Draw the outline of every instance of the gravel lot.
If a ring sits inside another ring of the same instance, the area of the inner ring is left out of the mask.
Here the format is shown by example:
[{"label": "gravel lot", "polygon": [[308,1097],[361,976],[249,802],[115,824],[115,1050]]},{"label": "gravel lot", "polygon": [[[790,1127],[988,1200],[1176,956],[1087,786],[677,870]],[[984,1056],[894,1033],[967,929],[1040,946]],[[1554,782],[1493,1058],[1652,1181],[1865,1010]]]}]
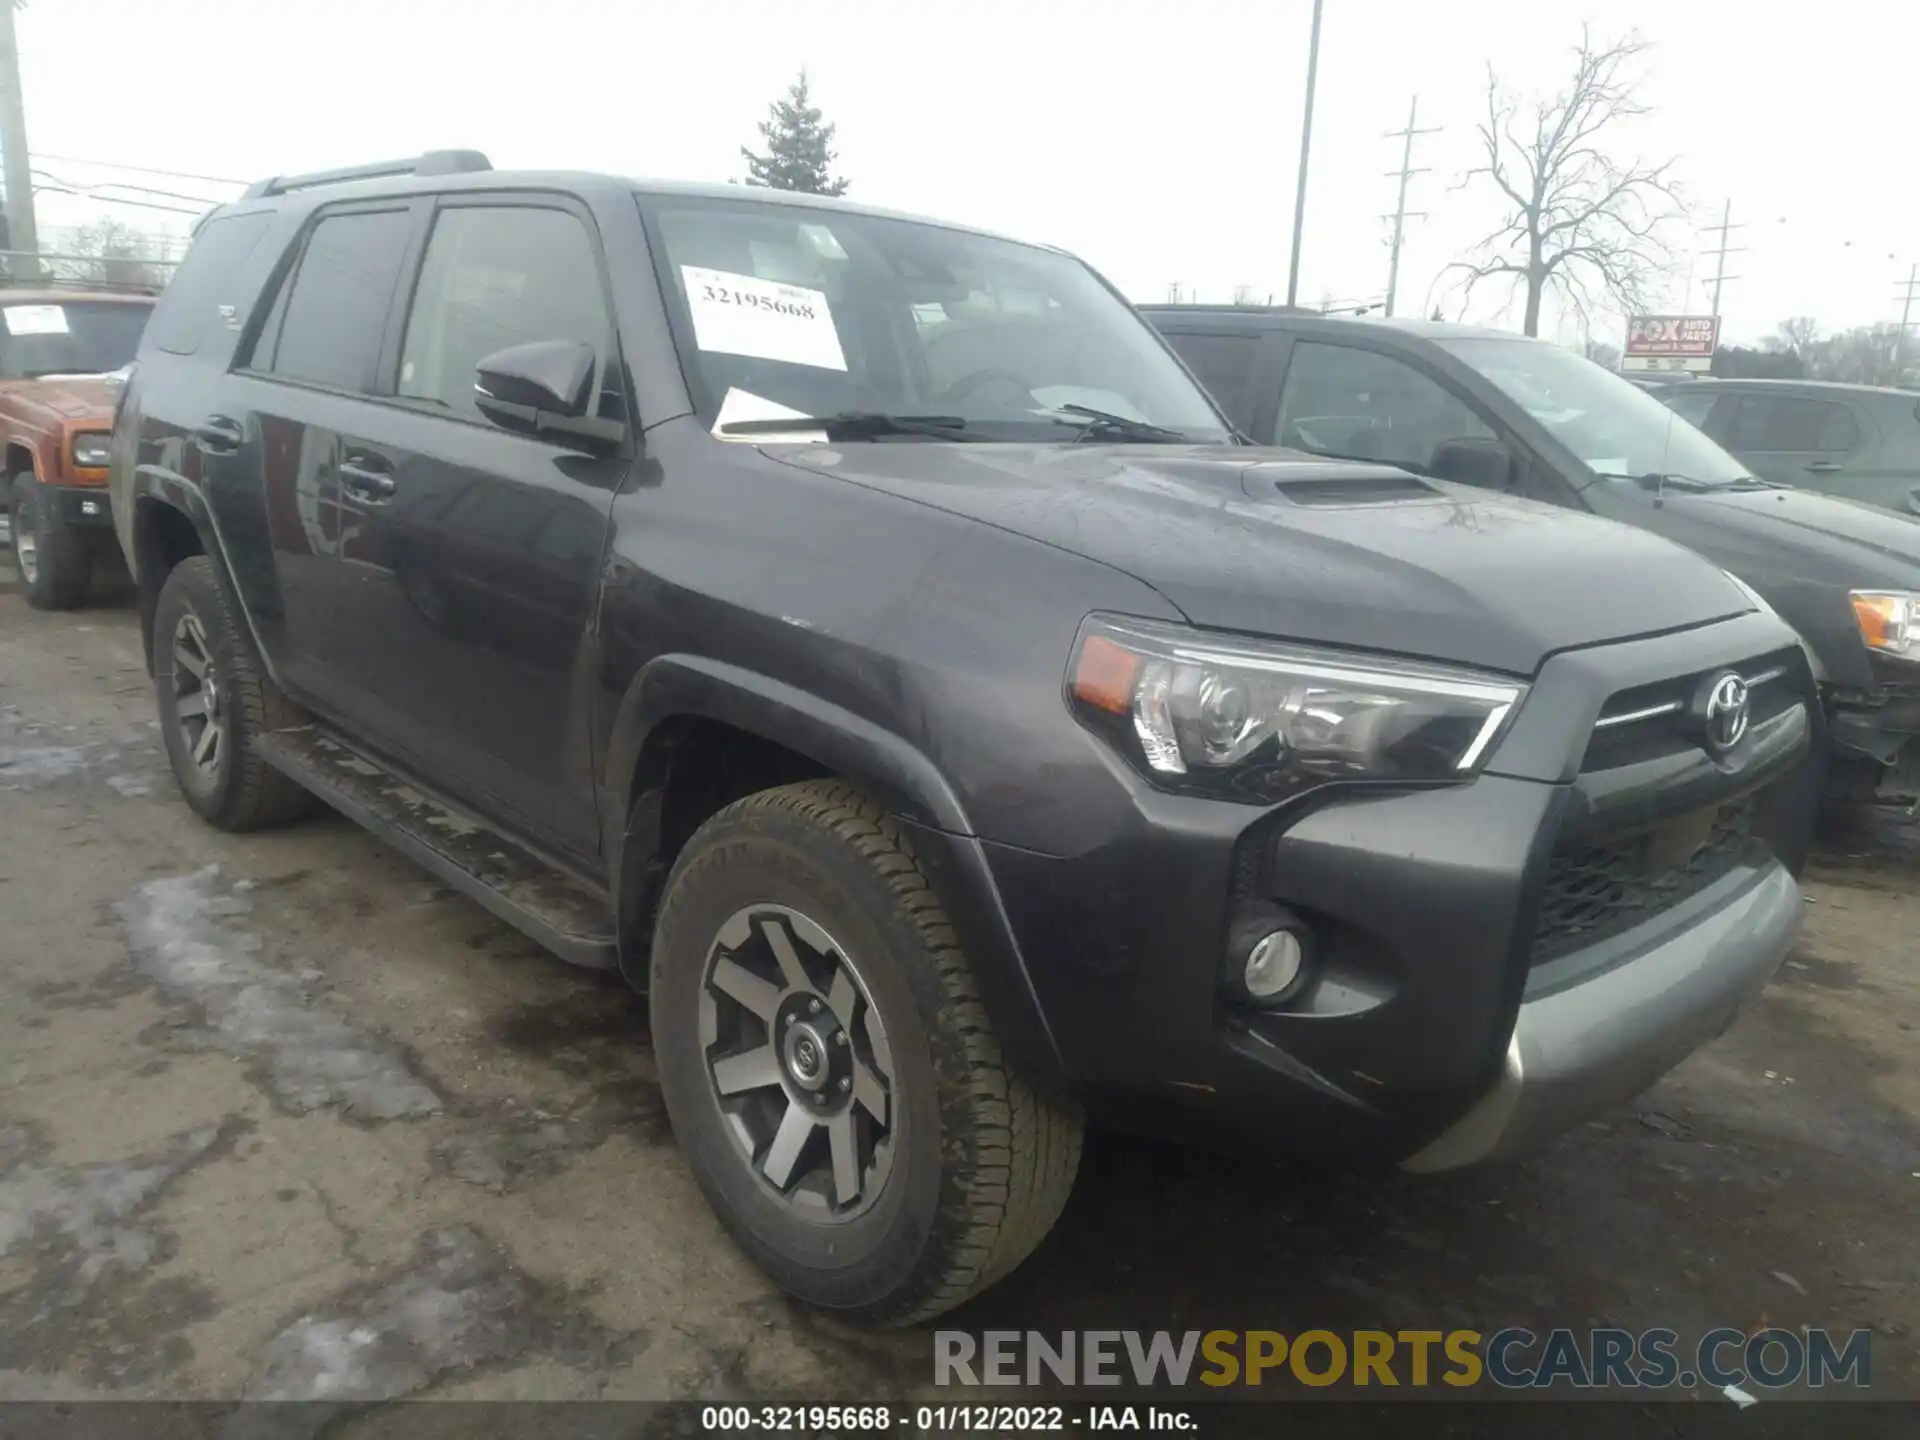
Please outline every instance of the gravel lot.
[{"label": "gravel lot", "polygon": [[[131,1396],[726,1397],[780,1392],[853,1401],[928,1390],[930,1336],[854,1334],[790,1307],[730,1245],[698,1195],[661,1114],[643,1008],[614,982],[568,969],[339,818],[238,841],[203,827],[177,799],[158,745],[132,608],[123,598],[74,615],[44,616],[0,592],[0,1397]],[[1873,1327],[1875,1391],[1920,1398],[1920,848],[1895,831],[1828,849],[1811,873],[1806,938],[1770,991],[1730,1033],[1642,1099],[1517,1168],[1423,1181],[1328,1175],[1096,1138],[1063,1224],[1033,1262],[951,1322],[964,1328],[1480,1328],[1526,1325]]]}]

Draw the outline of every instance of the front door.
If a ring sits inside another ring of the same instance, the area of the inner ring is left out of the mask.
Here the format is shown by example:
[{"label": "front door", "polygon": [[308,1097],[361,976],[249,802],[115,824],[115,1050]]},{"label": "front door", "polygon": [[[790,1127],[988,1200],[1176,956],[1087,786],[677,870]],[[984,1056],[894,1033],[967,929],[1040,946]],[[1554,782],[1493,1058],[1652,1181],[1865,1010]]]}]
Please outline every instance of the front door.
[{"label": "front door", "polygon": [[1705,420],[1706,433],[1745,462],[1758,476],[1778,483],[1837,494],[1847,493],[1844,479],[1863,437],[1849,408],[1834,401],[1774,392],[1731,392],[1722,394]]}]

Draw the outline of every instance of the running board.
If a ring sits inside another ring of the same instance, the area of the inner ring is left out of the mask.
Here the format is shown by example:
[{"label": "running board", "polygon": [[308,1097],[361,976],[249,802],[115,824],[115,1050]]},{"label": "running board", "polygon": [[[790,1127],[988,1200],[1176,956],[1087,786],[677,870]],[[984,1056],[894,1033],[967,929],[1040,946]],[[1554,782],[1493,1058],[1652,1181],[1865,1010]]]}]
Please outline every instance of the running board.
[{"label": "running board", "polygon": [[255,742],[263,759],[463,894],[571,964],[596,969],[617,969],[617,943],[609,897],[543,860],[483,820],[430,795],[403,775],[317,726],[263,733]]}]

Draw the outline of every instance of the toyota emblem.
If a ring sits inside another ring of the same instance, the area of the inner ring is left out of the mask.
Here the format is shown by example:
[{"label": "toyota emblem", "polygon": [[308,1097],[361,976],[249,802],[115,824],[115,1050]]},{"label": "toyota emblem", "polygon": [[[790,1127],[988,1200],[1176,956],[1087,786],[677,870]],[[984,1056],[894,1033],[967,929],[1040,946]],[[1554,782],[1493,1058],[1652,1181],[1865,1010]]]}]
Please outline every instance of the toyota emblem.
[{"label": "toyota emblem", "polygon": [[1750,725],[1750,693],[1746,682],[1738,675],[1730,672],[1715,677],[1710,681],[1702,714],[1704,740],[1709,751],[1717,756],[1730,752],[1744,737]]}]

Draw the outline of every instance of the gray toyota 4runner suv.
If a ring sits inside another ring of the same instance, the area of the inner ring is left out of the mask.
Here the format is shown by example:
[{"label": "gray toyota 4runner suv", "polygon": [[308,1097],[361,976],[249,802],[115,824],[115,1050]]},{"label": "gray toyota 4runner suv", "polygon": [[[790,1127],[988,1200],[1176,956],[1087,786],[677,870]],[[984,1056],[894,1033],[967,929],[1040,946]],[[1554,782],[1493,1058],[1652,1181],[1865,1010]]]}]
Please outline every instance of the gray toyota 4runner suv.
[{"label": "gray toyota 4runner suv", "polygon": [[469,151],[262,183],[207,218],[153,319],[121,402],[111,453],[113,519],[133,569],[166,749],[187,804],[231,831],[295,820],[317,795],[572,963],[617,968],[646,993],[666,1106],[691,1168],[732,1235],[783,1287],[817,1305],[874,1324],[930,1317],[1007,1274],[1048,1232],[1071,1189],[1086,1120],[1261,1147],[1356,1152],[1431,1171],[1507,1153],[1633,1094],[1718,1031],[1773,972],[1797,932],[1804,765],[1817,719],[1804,651],[1774,614],[1712,564],[1640,530],[1393,470],[1245,446],[1151,328],[1093,271],[1063,252],[808,196],[492,170]]}]

